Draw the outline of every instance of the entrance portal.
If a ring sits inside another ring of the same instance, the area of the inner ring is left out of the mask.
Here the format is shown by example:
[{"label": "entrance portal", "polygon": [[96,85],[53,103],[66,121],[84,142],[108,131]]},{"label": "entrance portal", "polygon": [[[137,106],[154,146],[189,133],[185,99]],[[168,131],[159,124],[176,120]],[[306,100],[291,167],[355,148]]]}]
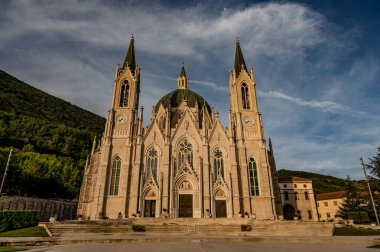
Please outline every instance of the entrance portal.
[{"label": "entrance portal", "polygon": [[218,218],[225,218],[227,217],[226,200],[215,200],[216,216]]},{"label": "entrance portal", "polygon": [[193,195],[191,194],[180,194],[179,197],[179,217],[190,218],[194,217],[193,216]]},{"label": "entrance portal", "polygon": [[144,213],[144,217],[155,217],[156,200],[145,200],[145,206]]},{"label": "entrance portal", "polygon": [[287,220],[293,220],[295,215],[295,213],[294,208],[290,205],[286,205],[283,207],[284,219]]}]

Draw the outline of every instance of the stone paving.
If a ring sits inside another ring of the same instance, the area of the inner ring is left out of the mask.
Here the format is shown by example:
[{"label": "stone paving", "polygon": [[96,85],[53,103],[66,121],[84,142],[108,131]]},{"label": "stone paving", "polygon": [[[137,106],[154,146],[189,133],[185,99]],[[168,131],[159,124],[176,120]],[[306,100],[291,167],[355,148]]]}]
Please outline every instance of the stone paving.
[{"label": "stone paving", "polygon": [[195,251],[212,252],[231,252],[229,251],[250,252],[321,252],[319,251],[328,252],[374,252],[378,251],[377,249],[369,248],[365,245],[356,244],[352,245],[342,244],[289,244],[277,243],[269,244],[245,242],[241,243],[227,243],[223,242],[215,243],[192,242],[182,243],[166,243],[124,243],[102,244],[89,244],[67,245],[62,245],[37,248],[28,251],[33,252],[42,251],[65,252],[82,252],[89,251],[93,252],[102,251],[123,252],[127,251],[140,252],[150,251],[151,252],[161,251],[170,252],[191,252]]}]

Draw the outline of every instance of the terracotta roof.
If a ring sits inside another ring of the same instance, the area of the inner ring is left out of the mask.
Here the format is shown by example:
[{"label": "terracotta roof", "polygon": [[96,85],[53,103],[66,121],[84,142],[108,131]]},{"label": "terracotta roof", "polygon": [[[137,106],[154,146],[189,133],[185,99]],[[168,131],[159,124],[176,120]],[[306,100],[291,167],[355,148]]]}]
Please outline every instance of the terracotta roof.
[{"label": "terracotta roof", "polygon": [[300,177],[289,176],[285,177],[279,177],[278,181],[281,183],[290,182],[312,182],[312,180],[310,179],[302,178]]},{"label": "terracotta roof", "polygon": [[324,200],[335,199],[344,198],[345,196],[345,192],[343,191],[336,191],[338,192],[333,192],[318,194],[316,196],[316,200],[319,201]]}]

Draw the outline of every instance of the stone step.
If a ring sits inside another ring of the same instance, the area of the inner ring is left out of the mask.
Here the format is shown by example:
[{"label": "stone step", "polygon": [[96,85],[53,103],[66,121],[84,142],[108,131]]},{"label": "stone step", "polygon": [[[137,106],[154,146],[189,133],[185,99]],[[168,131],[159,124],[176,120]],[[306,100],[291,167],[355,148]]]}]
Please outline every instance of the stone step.
[{"label": "stone step", "polygon": [[[95,236],[115,234],[150,235],[167,235],[171,236],[179,234],[193,236],[197,235],[238,236],[244,235],[255,236],[333,236],[334,225],[330,223],[304,222],[268,221],[239,221],[236,223],[230,222],[224,223],[220,220],[213,223],[210,221],[179,221],[175,220],[163,221],[156,221],[148,220],[145,222],[141,219],[137,221],[127,222],[113,222],[109,221],[103,222],[96,221],[92,223],[68,222],[46,224],[53,237],[79,237],[95,235]],[[145,232],[137,232],[133,230],[133,225],[142,226],[145,228]],[[251,229],[242,231],[242,224]]]}]

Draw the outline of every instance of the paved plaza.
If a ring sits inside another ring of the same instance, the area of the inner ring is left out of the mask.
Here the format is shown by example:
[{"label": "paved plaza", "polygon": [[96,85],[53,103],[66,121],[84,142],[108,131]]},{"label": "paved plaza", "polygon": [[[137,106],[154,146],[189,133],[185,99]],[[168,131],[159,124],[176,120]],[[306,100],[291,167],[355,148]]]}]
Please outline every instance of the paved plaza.
[{"label": "paved plaza", "polygon": [[102,251],[123,252],[127,251],[133,252],[143,252],[147,251],[154,252],[158,251],[173,252],[192,252],[196,251],[209,252],[231,252],[229,251],[250,252],[322,252],[373,252],[380,251],[380,249],[368,248],[364,245],[353,244],[349,245],[335,244],[273,244],[268,244],[248,242],[236,243],[215,243],[199,242],[177,243],[168,243],[163,242],[159,243],[123,243],[101,244],[93,244],[64,245],[45,247],[35,248],[29,251],[33,252],[42,251],[67,252],[82,252],[89,251],[93,252]]}]

